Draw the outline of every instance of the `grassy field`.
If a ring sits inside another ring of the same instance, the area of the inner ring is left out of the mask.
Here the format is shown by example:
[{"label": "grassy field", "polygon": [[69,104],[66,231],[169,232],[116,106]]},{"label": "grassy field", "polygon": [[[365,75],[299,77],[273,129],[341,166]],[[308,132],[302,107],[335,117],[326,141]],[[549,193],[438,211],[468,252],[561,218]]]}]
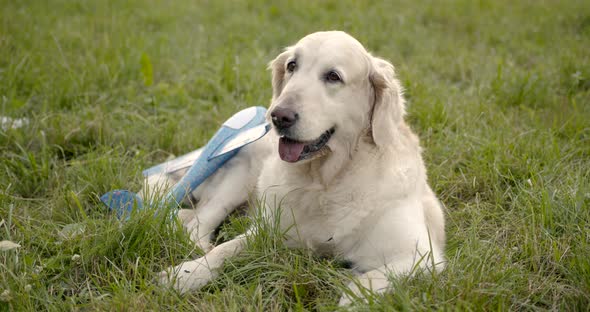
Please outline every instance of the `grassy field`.
[{"label": "grassy field", "polygon": [[[255,1],[66,1],[0,0],[0,115],[31,120],[20,129],[0,129],[0,239],[18,243],[21,247],[0,252],[0,310],[165,310],[234,311],[334,310],[348,272],[339,264],[298,251],[288,251],[270,234],[251,242],[246,252],[227,263],[221,277],[203,290],[183,297],[152,282],[155,273],[174,263],[200,256],[180,226],[148,212],[122,224],[106,212],[97,197],[112,188],[140,189],[142,169],[203,145],[222,121],[242,107],[268,104],[272,91],[266,65],[283,47],[316,30],[341,29],[352,34],[377,55],[392,60],[407,91],[409,121],[421,138],[431,184],[446,206],[449,266],[440,274],[398,281],[396,291],[355,307],[360,310],[589,310],[590,297],[590,1],[470,1],[389,1],[385,3],[354,1],[282,1],[262,5]],[[222,230],[222,239],[243,231],[246,221],[237,217]]]}]

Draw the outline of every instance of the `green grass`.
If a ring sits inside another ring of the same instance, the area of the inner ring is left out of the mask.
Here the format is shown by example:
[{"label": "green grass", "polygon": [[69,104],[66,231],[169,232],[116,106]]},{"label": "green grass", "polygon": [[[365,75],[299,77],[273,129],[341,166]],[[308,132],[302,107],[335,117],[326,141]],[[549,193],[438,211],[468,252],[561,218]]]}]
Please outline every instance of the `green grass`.
[{"label": "green grass", "polygon": [[[386,4],[355,1],[283,1],[263,5],[253,1],[0,1],[0,115],[30,118],[29,126],[0,132],[0,240],[12,240],[23,247],[0,253],[0,310],[197,310],[202,311],[333,310],[348,274],[338,263],[286,249],[270,235],[259,237],[244,254],[228,262],[221,277],[203,290],[183,297],[153,283],[154,274],[171,264],[200,256],[180,227],[147,212],[123,224],[107,214],[97,197],[112,188],[140,189],[141,169],[202,146],[225,119],[240,108],[269,103],[271,87],[266,65],[284,46],[315,30],[340,29],[350,32],[374,53],[392,61],[406,90],[410,123],[422,139],[431,184],[446,206],[449,266],[440,274],[398,281],[395,293],[373,298],[360,310],[588,310],[590,300],[590,1],[390,1]],[[237,218],[221,232],[225,238],[243,230],[245,220]]]}]

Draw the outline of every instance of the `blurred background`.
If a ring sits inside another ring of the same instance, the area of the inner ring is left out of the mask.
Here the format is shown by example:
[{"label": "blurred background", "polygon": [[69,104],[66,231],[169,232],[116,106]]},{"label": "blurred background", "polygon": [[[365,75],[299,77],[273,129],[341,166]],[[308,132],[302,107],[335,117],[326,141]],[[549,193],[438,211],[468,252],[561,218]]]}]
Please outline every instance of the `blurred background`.
[{"label": "blurred background", "polygon": [[[285,48],[312,31],[340,29],[350,33],[376,55],[392,61],[406,91],[409,123],[422,139],[431,184],[447,208],[449,268],[438,278],[406,282],[400,291],[371,303],[377,309],[532,309],[582,310],[588,308],[590,288],[590,212],[590,1],[472,1],[462,0],[428,1],[95,1],[0,1],[0,217],[0,239],[19,242],[20,248],[0,253],[0,308],[17,310],[90,308],[95,309],[131,309],[198,308],[202,310],[237,309],[245,310],[332,309],[338,295],[336,284],[311,277],[341,271],[322,260],[281,251],[278,260],[264,256],[270,265],[275,278],[241,279],[239,271],[228,269],[227,277],[203,293],[184,299],[151,284],[152,274],[174,261],[199,256],[180,228],[170,229],[147,216],[122,225],[109,216],[97,196],[115,188],[140,189],[142,169],[203,146],[224,120],[243,107],[269,104],[271,92],[267,63]],[[301,256],[307,260],[309,271],[301,272],[295,264]],[[57,235],[74,223],[75,236]],[[246,267],[257,258],[242,258]],[[227,233],[240,232],[238,224]]]}]

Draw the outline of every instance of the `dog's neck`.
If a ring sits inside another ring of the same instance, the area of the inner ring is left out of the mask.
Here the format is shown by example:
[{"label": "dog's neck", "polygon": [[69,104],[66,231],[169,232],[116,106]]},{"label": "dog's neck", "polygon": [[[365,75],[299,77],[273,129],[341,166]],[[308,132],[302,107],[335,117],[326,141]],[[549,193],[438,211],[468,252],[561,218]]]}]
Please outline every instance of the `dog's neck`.
[{"label": "dog's neck", "polygon": [[348,154],[339,154],[332,151],[323,156],[307,162],[303,164],[293,165],[288,166],[289,170],[297,171],[297,175],[308,177],[313,185],[320,185],[326,190],[342,172],[346,166],[346,163],[350,161]]},{"label": "dog's neck", "polygon": [[291,164],[286,167],[296,171],[299,176],[307,176],[316,185],[320,185],[327,189],[341,177],[351,170],[350,168],[356,166],[355,162],[361,159],[371,159],[371,157],[359,157],[359,153],[374,155],[376,158],[381,153],[379,149],[375,144],[369,131],[365,131],[364,135],[360,135],[350,141],[354,142],[348,146],[338,145],[337,150],[331,150],[322,156],[302,164]]},{"label": "dog's neck", "polygon": [[344,174],[349,171],[350,165],[354,166],[354,161],[359,158],[357,154],[361,151],[369,152],[373,151],[377,152],[375,145],[368,140],[362,137],[361,137],[351,146],[344,150],[340,150],[332,151],[325,156],[314,160],[307,164],[308,175],[316,182],[327,188],[337,180]]}]

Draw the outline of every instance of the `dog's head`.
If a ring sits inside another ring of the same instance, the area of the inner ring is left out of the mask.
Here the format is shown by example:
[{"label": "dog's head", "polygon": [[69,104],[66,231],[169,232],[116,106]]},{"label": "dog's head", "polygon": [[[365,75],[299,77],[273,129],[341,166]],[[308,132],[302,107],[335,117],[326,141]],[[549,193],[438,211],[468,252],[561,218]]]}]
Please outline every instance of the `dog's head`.
[{"label": "dog's head", "polygon": [[370,55],[358,41],[346,33],[337,31],[314,33],[305,37],[293,46],[289,47],[268,65],[272,71],[273,99],[267,116],[280,137],[278,150],[282,160],[289,162],[300,162],[335,153],[349,155],[363,137],[369,135],[377,148],[387,148],[396,138],[397,126],[403,120],[404,104],[399,83],[395,77],[393,66],[388,62]]}]

